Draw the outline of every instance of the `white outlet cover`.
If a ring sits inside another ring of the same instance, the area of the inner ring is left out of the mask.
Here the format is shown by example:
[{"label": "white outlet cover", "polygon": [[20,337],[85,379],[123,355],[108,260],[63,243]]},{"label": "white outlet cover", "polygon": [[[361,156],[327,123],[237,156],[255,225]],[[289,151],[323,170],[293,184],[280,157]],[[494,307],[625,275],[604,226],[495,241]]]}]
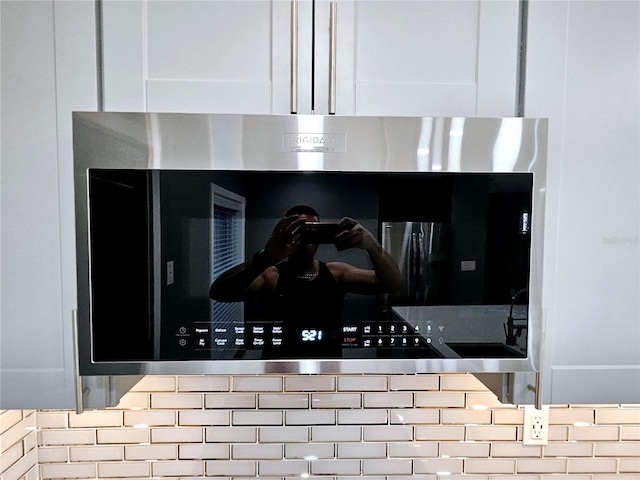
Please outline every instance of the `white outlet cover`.
[{"label": "white outlet cover", "polygon": [[537,409],[532,405],[526,405],[524,415],[523,436],[522,434],[523,444],[528,445],[545,445],[548,443],[549,425],[549,406],[542,406],[542,409]]}]

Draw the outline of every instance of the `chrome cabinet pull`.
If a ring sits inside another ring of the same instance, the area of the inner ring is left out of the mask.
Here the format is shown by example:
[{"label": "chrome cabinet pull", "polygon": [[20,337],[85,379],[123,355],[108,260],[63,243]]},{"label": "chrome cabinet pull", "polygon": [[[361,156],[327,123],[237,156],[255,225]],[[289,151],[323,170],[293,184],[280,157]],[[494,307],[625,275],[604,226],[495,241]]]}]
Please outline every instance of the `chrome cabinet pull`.
[{"label": "chrome cabinet pull", "polygon": [[83,383],[82,378],[79,374],[79,363],[78,340],[78,336],[77,325],[78,327],[77,309],[72,309],[72,335],[74,366],[76,409],[76,413],[79,414],[83,413],[84,409],[83,398]]},{"label": "chrome cabinet pull", "polygon": [[291,96],[290,100],[291,112],[293,114],[297,113],[298,81],[298,0],[291,0],[291,81],[290,92]]},{"label": "chrome cabinet pull", "polygon": [[337,34],[337,0],[332,0],[330,4],[330,28],[329,51],[329,110],[329,114],[336,114],[336,56]]}]

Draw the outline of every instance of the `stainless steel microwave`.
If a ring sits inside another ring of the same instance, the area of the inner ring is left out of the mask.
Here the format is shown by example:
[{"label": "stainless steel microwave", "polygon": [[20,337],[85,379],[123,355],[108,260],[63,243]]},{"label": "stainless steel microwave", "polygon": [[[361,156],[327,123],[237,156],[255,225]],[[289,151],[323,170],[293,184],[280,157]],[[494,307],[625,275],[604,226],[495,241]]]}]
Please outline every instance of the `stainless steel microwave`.
[{"label": "stainless steel microwave", "polygon": [[542,329],[541,303],[547,124],[545,119],[511,118],[352,117],[308,115],[262,115],[76,112],[73,116],[74,168],[76,202],[79,366],[81,375],[284,373],[390,373],[539,371]]}]

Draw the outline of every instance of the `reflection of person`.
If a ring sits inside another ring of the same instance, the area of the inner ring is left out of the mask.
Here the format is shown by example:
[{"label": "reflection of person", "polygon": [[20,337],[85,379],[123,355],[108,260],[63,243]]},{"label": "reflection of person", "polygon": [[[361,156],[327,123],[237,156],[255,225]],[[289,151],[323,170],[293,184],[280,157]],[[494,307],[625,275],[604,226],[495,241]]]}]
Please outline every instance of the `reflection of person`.
[{"label": "reflection of person", "polygon": [[401,276],[397,263],[369,231],[353,219],[346,217],[339,222],[339,231],[334,240],[334,246],[340,251],[355,248],[366,250],[373,265],[373,269],[358,268],[344,262],[321,262],[314,258],[319,245],[304,243],[302,236],[305,222],[315,222],[319,220],[317,212],[310,206],[300,205],[290,208],[275,227],[263,250],[253,255],[251,259],[225,272],[215,280],[210,289],[210,298],[227,303],[258,298],[264,303],[272,318],[282,320],[289,335],[295,327],[328,333],[336,337],[340,326],[345,293],[369,294],[394,292],[400,288]]}]

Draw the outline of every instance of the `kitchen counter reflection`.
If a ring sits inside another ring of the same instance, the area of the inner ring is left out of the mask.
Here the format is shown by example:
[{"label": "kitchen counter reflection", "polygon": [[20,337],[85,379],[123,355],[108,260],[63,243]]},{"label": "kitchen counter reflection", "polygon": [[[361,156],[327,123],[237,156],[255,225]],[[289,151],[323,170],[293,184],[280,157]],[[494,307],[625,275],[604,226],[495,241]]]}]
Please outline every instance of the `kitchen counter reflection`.
[{"label": "kitchen counter reflection", "polygon": [[[465,306],[396,306],[391,308],[394,316],[405,323],[443,358],[522,358],[526,356],[527,334],[527,305],[469,305]],[[515,346],[506,345],[506,335],[509,316],[512,316],[517,334]]]}]

